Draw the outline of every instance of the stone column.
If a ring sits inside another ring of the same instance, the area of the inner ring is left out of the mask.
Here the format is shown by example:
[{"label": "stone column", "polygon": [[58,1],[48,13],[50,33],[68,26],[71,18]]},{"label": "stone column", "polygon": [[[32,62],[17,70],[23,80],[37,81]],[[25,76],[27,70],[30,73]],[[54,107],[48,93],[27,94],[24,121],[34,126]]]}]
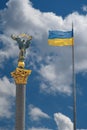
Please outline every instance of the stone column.
[{"label": "stone column", "polygon": [[13,72],[11,74],[15,81],[16,87],[16,115],[15,126],[15,130],[25,130],[25,105],[26,91],[26,87],[28,75],[32,74],[31,73],[31,70],[27,70],[23,68],[15,68],[17,69]]}]

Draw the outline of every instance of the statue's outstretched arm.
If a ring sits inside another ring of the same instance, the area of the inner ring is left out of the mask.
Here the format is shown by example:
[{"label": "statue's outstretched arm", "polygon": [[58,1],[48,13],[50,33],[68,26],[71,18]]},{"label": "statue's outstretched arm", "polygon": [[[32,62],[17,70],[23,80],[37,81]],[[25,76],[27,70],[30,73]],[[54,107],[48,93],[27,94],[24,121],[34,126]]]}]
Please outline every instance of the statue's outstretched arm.
[{"label": "statue's outstretched arm", "polygon": [[19,47],[20,50],[23,46],[23,42],[20,40],[22,39],[17,36],[11,35],[11,38],[16,41],[17,41],[17,43]]},{"label": "statue's outstretched arm", "polygon": [[21,43],[21,38],[20,38],[17,36],[11,35],[11,37],[12,39],[18,41],[16,42]]},{"label": "statue's outstretched arm", "polygon": [[16,36],[12,35],[11,34],[11,38],[14,40],[18,39],[17,38]]},{"label": "statue's outstretched arm", "polygon": [[32,36],[28,36],[28,38],[27,36],[28,40],[32,40]]}]

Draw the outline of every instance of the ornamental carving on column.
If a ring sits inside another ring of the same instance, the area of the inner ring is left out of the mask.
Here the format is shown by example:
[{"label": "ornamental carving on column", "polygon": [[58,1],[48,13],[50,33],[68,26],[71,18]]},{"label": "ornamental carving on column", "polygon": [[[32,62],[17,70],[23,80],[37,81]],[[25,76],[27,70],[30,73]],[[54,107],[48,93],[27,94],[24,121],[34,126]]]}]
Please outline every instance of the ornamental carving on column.
[{"label": "ornamental carving on column", "polygon": [[14,79],[16,84],[26,84],[27,83],[27,79],[30,74],[31,74],[31,70],[22,69],[20,68],[16,68],[16,70],[15,71],[11,73],[11,75]]}]

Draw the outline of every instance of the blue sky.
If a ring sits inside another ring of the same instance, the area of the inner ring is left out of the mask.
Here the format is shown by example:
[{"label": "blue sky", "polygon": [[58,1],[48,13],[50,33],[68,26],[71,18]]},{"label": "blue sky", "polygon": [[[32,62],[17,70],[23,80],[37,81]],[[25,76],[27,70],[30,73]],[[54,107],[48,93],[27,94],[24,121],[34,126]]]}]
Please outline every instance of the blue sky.
[{"label": "blue sky", "polygon": [[49,1],[51,0],[46,1],[46,0],[42,2],[43,1],[39,1],[39,3],[37,0],[33,0],[32,2],[34,7],[41,10],[43,12],[50,12],[48,11],[56,13],[58,15],[63,16],[61,17],[65,17],[70,13],[71,13],[75,11],[77,11],[81,13],[84,13],[82,11],[82,7],[87,4],[87,3],[85,0],[84,3],[81,1],[77,0],[75,4],[75,1],[70,0],[66,1],[60,0],[59,1],[55,0],[56,1],[53,0]]},{"label": "blue sky", "polygon": [[87,118],[86,114],[87,112],[87,93],[86,95],[87,89],[87,50],[87,35],[86,37],[87,31],[87,0],[82,1],[78,0],[76,1],[68,0],[66,1],[62,0],[56,1],[58,0],[43,0],[45,1],[37,0],[31,0],[33,1],[25,0],[8,0],[10,1],[5,0],[1,0],[0,3],[0,130],[13,130],[15,125],[15,86],[14,81],[11,76],[10,72],[14,71],[17,66],[17,62],[19,50],[16,42],[11,39],[10,35],[13,34],[17,35],[21,33],[27,33],[33,36],[32,42],[30,47],[27,51],[26,58],[26,68],[33,70],[28,80],[26,91],[26,130],[73,130],[72,125],[73,127],[73,108],[72,85],[72,59],[71,47],[52,47],[48,45],[47,40],[48,35],[48,31],[52,29],[55,30],[71,30],[72,20],[74,25],[75,59],[76,86],[77,90],[77,130],[87,130],[87,122],[86,124]]}]

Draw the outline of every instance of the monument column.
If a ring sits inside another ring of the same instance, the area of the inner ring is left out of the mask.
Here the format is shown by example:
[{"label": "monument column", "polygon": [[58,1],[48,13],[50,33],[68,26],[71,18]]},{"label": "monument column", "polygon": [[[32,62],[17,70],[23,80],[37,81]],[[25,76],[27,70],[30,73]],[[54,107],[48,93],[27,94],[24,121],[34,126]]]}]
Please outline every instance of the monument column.
[{"label": "monument column", "polygon": [[[11,36],[13,40],[14,39],[15,41],[15,38],[18,43],[19,41],[19,47],[20,51],[19,54],[18,65],[15,71],[11,72],[11,75],[14,79],[16,86],[16,113],[15,126],[15,130],[25,130],[25,105],[26,99],[25,101],[26,97],[26,89],[27,79],[30,74],[31,74],[31,70],[28,70],[23,67],[25,67],[24,58],[25,54],[23,53],[26,52],[26,48],[30,47],[29,46],[28,44],[30,43],[30,39],[28,39],[24,44],[24,40],[21,41],[21,37],[19,40],[19,37],[15,37]],[[22,35],[25,36],[27,35]]]}]

